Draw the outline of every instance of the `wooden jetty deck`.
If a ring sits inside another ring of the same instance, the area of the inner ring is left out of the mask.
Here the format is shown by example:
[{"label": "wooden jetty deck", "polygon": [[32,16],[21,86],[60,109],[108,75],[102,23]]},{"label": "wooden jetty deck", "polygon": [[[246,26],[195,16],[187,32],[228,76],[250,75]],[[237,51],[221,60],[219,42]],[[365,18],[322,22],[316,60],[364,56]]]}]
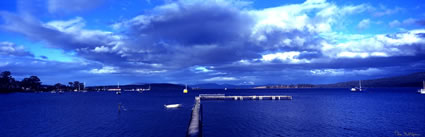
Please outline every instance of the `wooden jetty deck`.
[{"label": "wooden jetty deck", "polygon": [[186,137],[201,137],[202,135],[202,115],[201,100],[292,100],[292,96],[273,95],[263,96],[259,96],[253,95],[255,96],[226,96],[223,94],[201,94],[197,97],[195,97],[195,104],[192,110],[191,121],[190,121]]},{"label": "wooden jetty deck", "polygon": [[189,125],[188,130],[187,136],[190,137],[198,137],[202,136],[201,129],[202,125],[201,120],[201,116],[202,114],[200,112],[201,106],[200,101],[201,101],[200,97],[195,97],[195,104],[192,110],[191,120]]}]

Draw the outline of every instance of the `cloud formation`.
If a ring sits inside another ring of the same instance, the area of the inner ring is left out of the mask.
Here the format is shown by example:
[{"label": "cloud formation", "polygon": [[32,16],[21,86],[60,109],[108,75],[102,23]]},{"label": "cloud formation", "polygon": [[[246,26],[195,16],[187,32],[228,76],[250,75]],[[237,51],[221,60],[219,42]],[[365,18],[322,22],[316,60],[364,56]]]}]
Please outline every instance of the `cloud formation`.
[{"label": "cloud formation", "polygon": [[25,57],[33,57],[35,56],[31,53],[25,50],[24,46],[19,46],[14,43],[8,42],[0,42],[0,55],[3,56],[8,56]]},{"label": "cloud formation", "polygon": [[[425,30],[416,29],[390,34],[357,34],[341,33],[339,26],[343,26],[347,22],[346,18],[357,14],[372,13],[374,17],[378,17],[395,14],[402,12],[402,8],[389,9],[385,7],[375,8],[368,4],[350,5],[340,5],[324,0],[308,0],[299,4],[291,4],[261,9],[255,9],[251,7],[251,2],[242,1],[208,0],[178,0],[166,2],[129,19],[119,21],[111,25],[112,30],[95,29],[88,27],[87,21],[82,17],[75,17],[63,20],[42,21],[29,14],[4,12],[0,13],[5,22],[0,27],[5,30],[22,35],[34,41],[45,43],[46,47],[58,49],[74,53],[83,60],[78,66],[85,65],[84,69],[78,69],[78,73],[90,75],[113,75],[117,74],[129,76],[152,77],[156,76],[160,80],[175,82],[180,80],[194,83],[201,82],[265,83],[268,77],[290,81],[296,76],[291,72],[297,72],[303,76],[339,76],[375,74],[382,74],[384,68],[393,68],[401,65],[391,61],[402,60],[405,65],[421,64],[425,60],[420,57],[424,51],[425,39]],[[98,0],[89,4],[85,1],[75,1],[49,0],[47,9],[52,13],[65,12],[78,12],[88,8],[94,8],[104,1]],[[418,23],[420,24],[420,20],[410,18],[403,21],[394,20],[388,24],[393,27]],[[372,22],[368,17],[355,22],[354,28],[367,30]],[[8,55],[19,55],[34,56],[29,53],[22,51],[14,53],[7,49]],[[0,55],[5,54],[7,46],[0,47]],[[186,79],[188,75],[192,76]]]},{"label": "cloud formation", "polygon": [[370,19],[365,19],[361,20],[357,26],[359,29],[364,29],[368,28],[371,22]]},{"label": "cloud formation", "polygon": [[47,8],[50,13],[63,13],[80,12],[90,10],[99,6],[105,2],[105,0],[63,0],[48,0],[47,3]]}]

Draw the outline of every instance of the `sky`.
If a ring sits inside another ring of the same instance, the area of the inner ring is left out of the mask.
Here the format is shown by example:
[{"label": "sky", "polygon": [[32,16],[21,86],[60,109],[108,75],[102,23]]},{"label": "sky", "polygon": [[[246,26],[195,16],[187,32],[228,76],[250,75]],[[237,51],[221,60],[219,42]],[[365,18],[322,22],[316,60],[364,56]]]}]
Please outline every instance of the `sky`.
[{"label": "sky", "polygon": [[17,0],[2,0],[0,4],[0,71],[11,71],[13,76],[18,80],[34,75],[38,76],[44,84],[66,83],[73,81],[85,82],[89,85],[129,84],[158,83],[195,84],[208,83],[250,85],[311,83],[315,84],[330,83],[353,80],[379,78],[425,71],[425,4],[420,0],[358,0],[354,1],[328,0],[176,0]]}]

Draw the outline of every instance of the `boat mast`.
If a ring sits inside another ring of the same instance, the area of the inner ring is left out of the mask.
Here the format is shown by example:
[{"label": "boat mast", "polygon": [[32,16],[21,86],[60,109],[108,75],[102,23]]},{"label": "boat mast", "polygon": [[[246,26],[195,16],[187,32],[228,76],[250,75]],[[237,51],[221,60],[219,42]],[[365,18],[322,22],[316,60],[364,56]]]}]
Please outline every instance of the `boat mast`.
[{"label": "boat mast", "polygon": [[359,87],[361,90],[361,80],[359,80]]},{"label": "boat mast", "polygon": [[119,90],[119,81],[117,86],[118,88]]}]

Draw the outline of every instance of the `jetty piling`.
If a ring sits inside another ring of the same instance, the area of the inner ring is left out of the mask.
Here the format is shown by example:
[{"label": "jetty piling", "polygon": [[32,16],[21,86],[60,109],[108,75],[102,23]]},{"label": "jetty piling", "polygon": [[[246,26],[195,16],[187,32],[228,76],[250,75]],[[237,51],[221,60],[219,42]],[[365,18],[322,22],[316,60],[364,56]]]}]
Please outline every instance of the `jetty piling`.
[{"label": "jetty piling", "polygon": [[202,109],[201,100],[252,100],[279,100],[292,100],[292,96],[284,96],[280,95],[274,96],[275,95],[269,96],[255,96],[257,95],[251,96],[226,96],[223,94],[200,94],[199,96],[195,97],[195,104],[192,110],[191,118],[186,136],[189,137],[202,137]]}]

